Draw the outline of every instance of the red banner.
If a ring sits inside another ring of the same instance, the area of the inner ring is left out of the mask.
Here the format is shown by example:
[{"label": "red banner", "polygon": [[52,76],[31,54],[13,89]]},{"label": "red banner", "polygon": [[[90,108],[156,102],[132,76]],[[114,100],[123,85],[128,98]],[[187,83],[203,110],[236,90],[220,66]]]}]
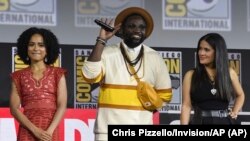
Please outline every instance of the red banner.
[{"label": "red banner", "polygon": [[[93,130],[95,119],[96,113],[96,109],[67,109],[64,117],[59,126],[60,133],[60,137],[61,137],[60,141],[93,141],[94,137]],[[0,141],[16,141],[16,139],[18,128],[18,123],[14,119],[10,113],[10,112],[9,108],[0,108]],[[159,124],[159,114],[158,112],[154,114],[154,124]]]}]

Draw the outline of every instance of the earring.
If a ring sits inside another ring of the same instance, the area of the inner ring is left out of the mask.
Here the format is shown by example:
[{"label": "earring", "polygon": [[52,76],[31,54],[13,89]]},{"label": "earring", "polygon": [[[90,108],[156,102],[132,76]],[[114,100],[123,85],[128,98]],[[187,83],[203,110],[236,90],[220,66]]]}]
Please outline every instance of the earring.
[{"label": "earring", "polygon": [[46,56],[44,60],[47,64],[47,62],[48,60]]},{"label": "earring", "polygon": [[29,61],[29,57],[27,55],[26,60],[27,61]]}]

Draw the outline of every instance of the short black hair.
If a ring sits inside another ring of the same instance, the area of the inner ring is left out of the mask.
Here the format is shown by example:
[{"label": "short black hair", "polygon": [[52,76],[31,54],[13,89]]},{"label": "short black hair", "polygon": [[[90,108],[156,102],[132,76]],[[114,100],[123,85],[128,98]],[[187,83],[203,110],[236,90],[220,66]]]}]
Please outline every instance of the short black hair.
[{"label": "short black hair", "polygon": [[42,35],[45,46],[47,54],[47,60],[45,63],[48,65],[50,65],[54,63],[58,57],[60,52],[58,39],[57,38],[54,34],[54,33],[47,29],[34,27],[30,27],[32,28],[29,28],[23,32],[21,34],[18,38],[17,41],[17,53],[22,61],[26,64],[31,64],[30,59],[26,59],[28,58],[28,45],[32,36],[35,34],[37,34]]}]

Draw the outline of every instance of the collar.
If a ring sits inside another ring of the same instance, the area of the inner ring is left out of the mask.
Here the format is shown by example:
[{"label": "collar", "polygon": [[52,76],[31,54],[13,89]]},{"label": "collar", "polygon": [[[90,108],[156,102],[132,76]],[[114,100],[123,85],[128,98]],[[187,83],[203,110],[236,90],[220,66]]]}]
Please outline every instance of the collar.
[{"label": "collar", "polygon": [[134,48],[129,48],[122,40],[122,43],[124,47],[127,52],[133,52],[137,54],[139,53],[142,46],[142,44],[141,44],[138,46]]}]

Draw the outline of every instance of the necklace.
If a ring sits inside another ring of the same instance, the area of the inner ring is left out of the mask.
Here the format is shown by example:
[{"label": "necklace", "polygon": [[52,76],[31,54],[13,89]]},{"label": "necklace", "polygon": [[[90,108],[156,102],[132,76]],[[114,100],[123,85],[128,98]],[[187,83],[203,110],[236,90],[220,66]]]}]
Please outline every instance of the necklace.
[{"label": "necklace", "polygon": [[129,63],[130,66],[134,66],[142,59],[144,50],[143,46],[142,46],[138,55],[135,59],[131,61],[127,55],[124,48],[122,44],[121,45],[121,51],[123,56],[127,63]]},{"label": "necklace", "polygon": [[[134,67],[129,64],[128,65],[125,59],[124,60],[126,64],[125,64],[128,72],[130,75],[131,76],[135,75],[136,74],[137,74],[141,67],[143,61],[144,60],[140,59],[141,60],[138,68],[134,73],[130,72],[129,68],[127,67]],[[129,65],[131,66],[128,66]]]},{"label": "necklace", "polygon": [[215,95],[217,93],[217,89],[215,87],[215,81],[210,81],[211,85],[212,85],[212,89],[210,90],[212,95]]},{"label": "necklace", "polygon": [[[135,60],[137,61],[130,61],[128,57],[122,44],[120,44],[121,53],[122,53],[126,67],[127,70],[131,77],[132,76],[136,74],[137,74],[140,69],[142,65],[143,59],[143,54],[144,50],[143,46],[142,46],[139,54]],[[139,67],[138,68],[134,73],[130,71],[131,70],[127,67],[133,67],[140,61]]]},{"label": "necklace", "polygon": [[217,93],[217,89],[215,87],[215,80],[214,76],[212,76],[208,73],[209,78],[209,82],[212,86],[211,90],[210,91],[212,95],[215,95]]}]

